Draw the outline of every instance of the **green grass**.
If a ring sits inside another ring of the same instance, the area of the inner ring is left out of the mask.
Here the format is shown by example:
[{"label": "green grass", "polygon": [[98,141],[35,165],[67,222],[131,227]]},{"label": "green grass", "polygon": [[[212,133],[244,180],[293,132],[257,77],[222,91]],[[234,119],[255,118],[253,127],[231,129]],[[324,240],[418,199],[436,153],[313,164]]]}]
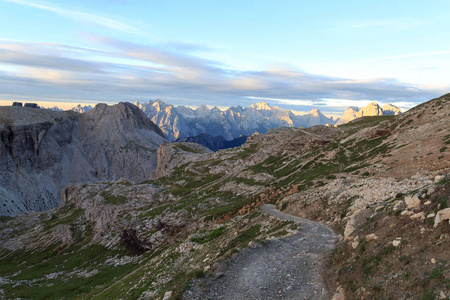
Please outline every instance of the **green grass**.
[{"label": "green grass", "polygon": [[63,208],[58,211],[58,214],[52,214],[52,215],[49,220],[42,220],[42,224],[44,227],[44,231],[47,231],[59,225],[65,224],[68,225],[73,225],[80,216],[84,213],[84,209],[75,207],[74,203],[69,205],[65,205]]},{"label": "green grass", "polygon": [[179,143],[174,146],[175,148],[180,149],[186,152],[194,153],[199,154],[199,153],[203,153],[203,152],[197,149],[193,149],[189,147],[186,145]]},{"label": "green grass", "polygon": [[357,119],[348,123],[337,126],[341,128],[355,127],[362,128],[367,127],[374,126],[378,124],[383,121],[394,119],[398,116],[366,116]]},{"label": "green grass", "polygon": [[242,248],[247,246],[250,241],[254,241],[260,233],[261,225],[257,224],[258,225],[254,225],[247,229],[242,232],[235,238],[221,251],[220,256],[224,254],[229,250],[233,249],[234,248]]},{"label": "green grass", "polygon": [[[9,275],[10,279],[16,281],[33,280],[33,288],[29,288],[28,284],[20,284],[16,286],[2,286],[6,294],[10,296],[14,294],[14,298],[51,299],[60,299],[63,294],[66,299],[78,298],[96,288],[109,283],[116,277],[128,273],[137,266],[133,263],[115,267],[111,265],[104,265],[103,263],[107,258],[119,254],[120,252],[107,249],[100,245],[92,245],[83,247],[77,250],[73,247],[64,250],[55,244],[43,249],[33,252],[18,251],[9,253],[7,257],[3,256],[0,260],[0,273],[3,275]],[[99,272],[91,277],[77,276],[72,275],[67,281],[65,274],[78,270],[85,270],[88,272],[95,269]],[[57,272],[64,272],[59,278],[47,280],[45,276]]]},{"label": "green grass", "polygon": [[101,191],[100,194],[105,200],[105,202],[110,204],[117,205],[125,204],[127,201],[128,200],[127,197],[123,196],[117,196],[110,193],[106,191]]},{"label": "green grass", "polygon": [[229,179],[237,183],[242,183],[246,185],[253,186],[257,185],[258,186],[264,186],[265,184],[266,183],[256,181],[252,179],[239,177],[233,177]]},{"label": "green grass", "polygon": [[226,226],[222,226],[220,227],[219,227],[214,230],[207,235],[200,237],[191,238],[191,241],[194,242],[201,244],[204,244],[213,240],[222,234],[223,232],[226,228]]},{"label": "green grass", "polygon": [[[256,144],[251,144],[250,146],[242,147],[238,148],[239,150],[236,155],[238,159],[244,159],[254,154],[258,151],[257,146]],[[244,145],[246,145],[245,143]]]}]

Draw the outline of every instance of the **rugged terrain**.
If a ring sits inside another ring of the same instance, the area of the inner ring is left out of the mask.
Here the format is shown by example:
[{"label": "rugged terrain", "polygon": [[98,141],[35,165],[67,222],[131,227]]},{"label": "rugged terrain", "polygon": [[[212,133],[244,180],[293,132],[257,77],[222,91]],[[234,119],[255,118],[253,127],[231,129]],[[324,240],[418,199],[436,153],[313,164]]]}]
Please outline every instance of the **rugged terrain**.
[{"label": "rugged terrain", "polygon": [[[333,228],[340,237],[335,249],[321,256],[327,267],[323,272],[325,294],[334,295],[334,299],[433,299],[450,296],[450,223],[450,176],[450,94],[416,107],[402,115],[363,117],[336,128],[320,126],[274,130],[264,135],[253,135],[240,147],[214,152],[196,143],[162,143],[158,149],[158,165],[148,180],[136,183],[123,179],[112,181],[73,184],[63,190],[63,202],[59,207],[43,212],[2,219],[0,235],[0,290],[3,298],[59,298],[63,292],[66,298],[110,298],[153,299],[187,297],[203,284],[226,277],[228,270],[239,270],[239,262],[252,264],[253,251],[288,246],[297,235],[308,231],[294,222],[269,216],[260,209],[263,204],[272,203],[285,213],[321,222]],[[288,289],[284,285],[279,287],[282,293]]]},{"label": "rugged terrain", "polygon": [[23,107],[0,107],[0,215],[16,215],[22,212],[47,210],[53,208],[61,201],[60,190],[72,182],[94,182],[104,180],[116,180],[124,176],[133,181],[141,181],[147,178],[156,165],[156,151],[159,145],[167,141],[159,128],[154,124],[134,105],[127,103],[120,103],[114,106],[99,104],[90,112],[83,114],[70,111],[61,112]]}]

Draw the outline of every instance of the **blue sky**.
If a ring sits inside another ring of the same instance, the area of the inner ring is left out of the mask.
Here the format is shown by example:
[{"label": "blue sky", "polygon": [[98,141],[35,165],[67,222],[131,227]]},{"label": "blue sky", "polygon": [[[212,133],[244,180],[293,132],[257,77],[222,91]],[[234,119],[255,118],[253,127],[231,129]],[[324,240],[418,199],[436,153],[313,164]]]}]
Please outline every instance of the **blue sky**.
[{"label": "blue sky", "polygon": [[202,104],[222,106],[240,105],[245,106],[260,100],[285,108],[302,111],[318,108],[324,112],[340,112],[350,105],[362,106],[372,101],[396,104],[405,109],[450,91],[450,1],[199,1],[155,0],[151,1],[125,0],[56,1],[0,0],[0,105],[8,105],[12,101],[31,101],[50,106],[56,105],[70,107],[80,103],[143,101],[159,98],[172,104],[196,106]]}]

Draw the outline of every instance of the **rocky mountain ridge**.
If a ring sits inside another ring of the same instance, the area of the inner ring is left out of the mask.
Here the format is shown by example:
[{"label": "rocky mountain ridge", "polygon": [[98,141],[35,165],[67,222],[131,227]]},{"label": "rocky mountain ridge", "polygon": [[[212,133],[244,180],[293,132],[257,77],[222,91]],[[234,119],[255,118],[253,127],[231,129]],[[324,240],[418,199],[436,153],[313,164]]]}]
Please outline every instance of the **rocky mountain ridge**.
[{"label": "rocky mountain ridge", "polygon": [[94,182],[102,180],[116,180],[124,176],[133,181],[145,180],[156,165],[156,151],[159,145],[167,141],[160,129],[147,118],[145,114],[134,105],[127,103],[120,103],[113,106],[99,104],[90,112],[83,114],[70,111],[62,112],[21,107],[0,107],[0,159],[1,163],[0,188],[0,215],[16,215],[23,212],[47,210],[56,206],[61,201],[60,190],[71,182]]},{"label": "rocky mountain ridge", "polygon": [[396,106],[391,104],[387,104],[380,107],[377,102],[373,102],[362,108],[354,107],[350,107],[344,111],[343,116],[335,123],[338,125],[344,124],[349,122],[355,119],[365,116],[382,116],[397,115],[402,114],[401,109]]}]

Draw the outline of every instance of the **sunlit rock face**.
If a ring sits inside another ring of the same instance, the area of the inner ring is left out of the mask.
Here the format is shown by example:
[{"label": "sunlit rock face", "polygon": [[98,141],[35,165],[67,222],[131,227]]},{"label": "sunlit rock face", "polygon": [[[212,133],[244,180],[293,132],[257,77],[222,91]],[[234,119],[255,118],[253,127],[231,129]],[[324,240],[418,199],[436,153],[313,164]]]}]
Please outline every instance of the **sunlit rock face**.
[{"label": "sunlit rock face", "polygon": [[375,102],[373,102],[368,105],[364,107],[360,108],[356,107],[350,107],[345,110],[343,115],[337,122],[338,125],[346,123],[358,118],[365,116],[370,116],[393,115],[398,115],[403,113],[400,108],[396,106],[391,104],[387,104],[381,107]]}]

